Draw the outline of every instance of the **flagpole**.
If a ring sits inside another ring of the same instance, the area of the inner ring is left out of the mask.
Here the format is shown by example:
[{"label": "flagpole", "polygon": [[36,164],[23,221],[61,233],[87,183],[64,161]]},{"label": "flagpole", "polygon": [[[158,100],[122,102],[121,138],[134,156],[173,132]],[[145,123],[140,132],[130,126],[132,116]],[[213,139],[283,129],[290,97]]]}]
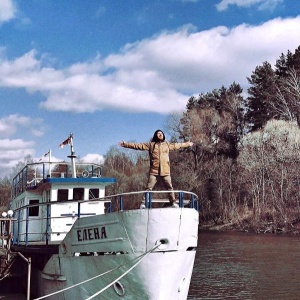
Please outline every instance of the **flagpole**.
[{"label": "flagpole", "polygon": [[51,179],[51,149],[49,149],[49,176]]},{"label": "flagpole", "polygon": [[71,155],[67,156],[70,158],[71,158],[72,177],[74,178],[78,177],[76,176],[76,172],[75,159],[77,156],[75,154],[73,146],[73,134],[71,133],[69,137],[64,141],[60,144],[59,145],[60,148],[63,148],[65,145],[70,144],[71,146]]},{"label": "flagpole", "polygon": [[69,140],[70,138],[71,151],[71,155],[67,157],[71,158],[72,173],[72,177],[74,178],[78,177],[76,176],[76,172],[75,159],[77,156],[75,154],[73,146],[73,134],[70,134]]}]

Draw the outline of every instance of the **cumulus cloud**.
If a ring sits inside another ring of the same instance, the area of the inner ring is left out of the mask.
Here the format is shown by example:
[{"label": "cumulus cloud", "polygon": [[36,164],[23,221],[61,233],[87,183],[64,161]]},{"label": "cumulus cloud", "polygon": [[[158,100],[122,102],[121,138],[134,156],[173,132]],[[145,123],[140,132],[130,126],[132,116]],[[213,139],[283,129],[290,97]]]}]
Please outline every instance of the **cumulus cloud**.
[{"label": "cumulus cloud", "polygon": [[220,11],[226,11],[230,4],[231,5],[235,5],[239,7],[243,7],[248,8],[254,5],[258,5],[258,9],[261,10],[273,10],[278,4],[283,3],[283,0],[222,0],[221,2],[216,5],[217,10]]},{"label": "cumulus cloud", "polygon": [[33,156],[35,152],[34,149],[34,142],[32,141],[25,141],[21,139],[0,139],[0,176],[1,176],[10,172],[13,167],[20,161],[24,159],[27,155],[29,155]]},{"label": "cumulus cloud", "polygon": [[36,119],[24,116],[18,114],[14,114],[6,117],[1,118],[0,121],[0,137],[8,137],[13,136],[16,132],[18,130],[26,130],[26,132],[34,136],[40,136],[44,134],[44,131],[43,120],[38,118]]},{"label": "cumulus cloud", "polygon": [[82,162],[90,163],[94,163],[101,164],[104,162],[104,157],[102,155],[90,153],[83,157],[81,159]]},{"label": "cumulus cloud", "polygon": [[17,13],[16,7],[13,0],[1,0],[0,3],[0,24],[3,23],[7,22],[16,17],[16,11]]},{"label": "cumulus cloud", "polygon": [[187,100],[191,95],[230,85],[234,81],[245,87],[247,83],[246,77],[250,76],[255,67],[266,61],[274,64],[281,53],[285,53],[289,50],[293,51],[299,46],[300,34],[300,17],[283,19],[277,18],[256,26],[242,24],[233,28],[222,26],[216,27],[203,31],[199,31],[191,25],[187,25],[174,31],[166,31],[147,39],[134,43],[126,45],[117,53],[103,58],[98,57],[88,62],[75,64],[63,69],[57,69],[44,57],[38,57],[38,53],[34,50],[12,60],[8,60],[4,56],[0,57],[0,86],[16,88],[25,88],[29,92],[40,92],[45,96],[45,100],[40,104],[43,108],[54,111],[83,112],[93,112],[105,109],[110,109],[135,112],[156,112],[164,114],[185,108]]},{"label": "cumulus cloud", "polygon": [[[0,118],[0,177],[9,172],[19,161],[23,161],[24,157],[29,155],[33,156],[35,152],[34,148],[35,144],[32,140],[25,140],[26,137],[33,138],[44,134],[44,130],[43,120],[36,118],[32,118],[20,115],[21,114],[14,114],[4,117]],[[21,139],[17,139],[14,137],[18,135],[24,138]]]}]

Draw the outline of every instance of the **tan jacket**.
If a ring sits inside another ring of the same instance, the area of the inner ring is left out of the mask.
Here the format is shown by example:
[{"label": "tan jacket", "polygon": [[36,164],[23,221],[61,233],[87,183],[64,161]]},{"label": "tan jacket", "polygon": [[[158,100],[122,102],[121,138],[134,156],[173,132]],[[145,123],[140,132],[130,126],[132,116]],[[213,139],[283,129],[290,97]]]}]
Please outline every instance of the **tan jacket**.
[{"label": "tan jacket", "polygon": [[158,143],[151,142],[145,143],[128,143],[124,142],[122,145],[123,147],[138,150],[144,150],[149,151],[150,161],[150,174],[153,175],[165,176],[170,175],[170,170],[169,151],[177,150],[182,148],[186,148],[190,146],[189,142],[183,143],[169,143],[165,141],[164,142]]}]

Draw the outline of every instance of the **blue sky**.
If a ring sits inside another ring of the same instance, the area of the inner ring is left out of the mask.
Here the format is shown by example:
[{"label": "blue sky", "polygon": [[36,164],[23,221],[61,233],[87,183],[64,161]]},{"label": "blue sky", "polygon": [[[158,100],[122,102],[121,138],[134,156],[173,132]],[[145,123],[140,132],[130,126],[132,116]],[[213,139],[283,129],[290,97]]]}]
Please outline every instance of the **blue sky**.
[{"label": "blue sky", "polygon": [[293,52],[300,44],[300,1],[296,0],[105,0],[84,1],[80,0],[0,0],[0,178],[6,175],[15,164],[29,154],[37,160],[51,148],[54,160],[64,160],[69,153],[69,146],[61,149],[57,146],[73,132],[75,153],[83,159],[101,160],[109,148],[121,140],[130,141],[148,141],[156,129],[164,129],[168,114],[183,111],[190,96],[210,91],[223,85],[227,88],[234,80],[247,90],[247,78],[264,60],[274,64],[281,53]]}]

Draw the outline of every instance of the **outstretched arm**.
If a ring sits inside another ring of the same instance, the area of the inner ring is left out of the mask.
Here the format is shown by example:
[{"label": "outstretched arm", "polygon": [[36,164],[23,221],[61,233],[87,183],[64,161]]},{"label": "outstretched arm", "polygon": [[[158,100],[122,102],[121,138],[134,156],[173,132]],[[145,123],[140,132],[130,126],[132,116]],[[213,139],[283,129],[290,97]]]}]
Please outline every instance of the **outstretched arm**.
[{"label": "outstretched arm", "polygon": [[150,144],[151,143],[128,143],[123,140],[124,141],[118,142],[118,145],[125,148],[129,148],[137,150],[149,150]]},{"label": "outstretched arm", "polygon": [[171,151],[174,150],[178,150],[183,148],[187,148],[193,146],[194,143],[189,141],[190,142],[176,143],[171,143],[169,144],[169,148]]}]

